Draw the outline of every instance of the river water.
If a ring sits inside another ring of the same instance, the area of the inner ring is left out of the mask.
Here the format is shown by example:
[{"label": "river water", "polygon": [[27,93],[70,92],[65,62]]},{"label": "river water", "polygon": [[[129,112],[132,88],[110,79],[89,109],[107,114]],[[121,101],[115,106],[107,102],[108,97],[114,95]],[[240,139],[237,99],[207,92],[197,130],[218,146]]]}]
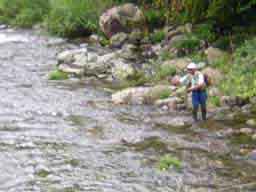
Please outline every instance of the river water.
[{"label": "river water", "polygon": [[[87,83],[74,79],[63,81],[49,81],[47,76],[56,66],[56,52],[72,45],[62,44],[60,40],[36,34],[30,31],[17,31],[8,29],[0,31],[0,67],[1,71],[0,80],[0,191],[7,192],[45,192],[75,192],[79,191],[106,192],[174,192],[233,191],[256,191],[254,183],[256,176],[255,165],[240,155],[239,150],[243,143],[238,144],[221,133],[224,127],[226,129],[231,125],[211,120],[207,123],[199,125],[176,127],[172,126],[170,119],[187,119],[191,117],[171,114],[151,106],[115,106],[111,104],[111,94],[102,86]],[[160,157],[169,154],[179,159],[183,166],[179,169],[171,168],[166,171],[160,171],[158,167]]]}]

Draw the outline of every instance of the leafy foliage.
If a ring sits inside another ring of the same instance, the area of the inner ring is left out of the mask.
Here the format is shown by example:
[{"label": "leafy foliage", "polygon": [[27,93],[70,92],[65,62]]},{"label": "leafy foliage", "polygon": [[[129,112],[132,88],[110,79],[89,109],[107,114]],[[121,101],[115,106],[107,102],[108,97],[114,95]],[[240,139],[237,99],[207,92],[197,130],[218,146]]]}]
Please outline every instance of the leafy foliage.
[{"label": "leafy foliage", "polygon": [[164,9],[159,9],[161,10],[157,9],[158,10],[154,9],[147,9],[143,11],[145,12],[144,13],[146,20],[147,24],[150,30],[153,30],[154,28],[161,27],[164,25],[166,19],[165,17],[165,13],[166,13]]},{"label": "leafy foliage", "polygon": [[174,43],[174,47],[180,51],[180,52],[182,51],[185,53],[183,54],[188,54],[192,53],[200,48],[200,40],[197,36],[188,34],[185,38],[181,40]]},{"label": "leafy foliage", "polygon": [[163,40],[164,40],[166,33],[162,30],[158,30],[160,31],[157,31],[153,33],[150,35],[150,39],[152,43],[158,43],[162,41]]},{"label": "leafy foliage", "polygon": [[256,38],[255,38],[245,42],[241,47],[237,49],[234,55],[234,63],[230,69],[229,70],[227,78],[224,83],[223,81],[222,88],[230,95],[234,95],[246,98],[251,97],[256,95],[256,42]]},{"label": "leafy foliage", "polygon": [[2,22],[11,23],[23,27],[30,27],[34,24],[42,21],[44,16],[48,13],[49,7],[49,0],[32,0],[34,1],[26,0],[0,0],[0,11],[2,16],[1,17]]},{"label": "leafy foliage", "polygon": [[173,167],[177,169],[180,169],[182,165],[181,161],[176,158],[171,156],[172,155],[166,155],[162,157],[161,156],[159,163],[158,167],[159,167],[160,170],[164,171],[171,167]]},{"label": "leafy foliage", "polygon": [[160,95],[160,99],[165,99],[169,97],[170,97],[171,93],[171,90],[169,89],[167,89],[163,91]]},{"label": "leafy foliage", "polygon": [[53,71],[50,73],[48,78],[50,79],[48,80],[63,80],[68,79],[68,74],[64,72],[58,70],[54,70],[56,71]]},{"label": "leafy foliage", "polygon": [[90,33],[92,31],[96,31],[98,27],[98,19],[104,8],[112,2],[106,1],[103,2],[99,0],[76,0],[74,4],[74,0],[55,0],[51,2],[51,9],[46,20],[46,23],[48,27],[49,31],[60,36],[79,36]]}]

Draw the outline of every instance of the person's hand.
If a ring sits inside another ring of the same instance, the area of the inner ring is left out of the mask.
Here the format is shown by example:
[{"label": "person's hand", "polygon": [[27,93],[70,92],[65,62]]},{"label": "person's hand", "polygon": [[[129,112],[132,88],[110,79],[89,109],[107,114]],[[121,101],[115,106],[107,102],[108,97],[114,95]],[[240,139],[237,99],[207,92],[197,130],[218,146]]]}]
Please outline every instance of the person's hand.
[{"label": "person's hand", "polygon": [[191,87],[187,89],[188,94],[189,93],[193,91],[193,87]]},{"label": "person's hand", "polygon": [[179,78],[180,77],[176,76],[172,78],[171,83],[173,85],[178,86],[180,82],[179,79]]}]

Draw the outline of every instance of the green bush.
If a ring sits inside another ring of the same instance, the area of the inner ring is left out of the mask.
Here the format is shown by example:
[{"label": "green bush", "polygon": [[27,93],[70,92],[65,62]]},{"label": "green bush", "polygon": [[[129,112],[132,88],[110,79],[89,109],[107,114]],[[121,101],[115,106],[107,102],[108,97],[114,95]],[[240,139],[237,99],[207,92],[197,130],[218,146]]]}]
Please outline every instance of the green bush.
[{"label": "green bush", "polygon": [[163,26],[165,22],[165,13],[166,13],[164,9],[146,9],[148,10],[144,10],[144,13],[146,20],[148,26],[150,31],[155,28],[158,28]]},{"label": "green bush", "polygon": [[172,59],[175,57],[174,53],[170,52],[172,51],[167,51],[163,50],[163,52],[162,50],[159,56],[159,59],[162,61],[164,61]]},{"label": "green bush", "polygon": [[162,30],[157,31],[155,32],[150,35],[150,39],[152,43],[160,43],[163,39],[164,41],[166,33]]},{"label": "green bush", "polygon": [[158,81],[164,79],[169,76],[174,76],[176,73],[176,68],[174,66],[166,65],[161,65],[157,70],[155,76],[155,81]]},{"label": "green bush", "polygon": [[214,41],[216,39],[216,35],[214,31],[214,27],[213,24],[209,23],[207,23],[203,24],[197,25],[194,31],[197,37],[202,40],[206,41],[210,43]]},{"label": "green bush", "polygon": [[47,0],[32,0],[34,1],[26,0],[19,1],[17,0],[2,0],[0,3],[0,12],[2,13],[1,20],[3,22],[16,25],[23,27],[31,27],[32,25],[42,21],[45,15],[48,13],[49,9],[49,1]]},{"label": "green bush", "polygon": [[160,170],[164,171],[170,168],[171,167],[178,169],[181,169],[182,165],[181,161],[176,158],[171,156],[172,155],[166,155],[162,157],[161,156],[158,166]]},{"label": "green bush", "polygon": [[50,32],[57,35],[62,36],[70,36],[68,37],[86,35],[93,31],[97,31],[98,27],[98,23],[99,17],[102,12],[105,8],[111,4],[111,0],[107,0],[103,2],[99,0],[75,0],[77,1],[69,0],[55,0],[51,2],[51,9],[48,16],[45,21],[47,25]]},{"label": "green bush", "polygon": [[169,97],[170,97],[171,93],[171,90],[169,89],[165,89],[167,90],[163,90],[161,94],[160,92],[160,99],[165,99]]},{"label": "green bush", "polygon": [[185,52],[187,54],[193,53],[194,51],[199,50],[200,46],[200,40],[197,36],[193,35],[188,35],[182,40],[178,41],[174,43],[174,47],[179,50],[181,50]]},{"label": "green bush", "polygon": [[220,97],[216,96],[211,96],[209,99],[210,103],[217,107],[220,107],[221,105],[221,101]]},{"label": "green bush", "polygon": [[244,98],[251,97],[256,95],[256,42],[256,38],[255,38],[245,42],[242,46],[235,51],[234,56],[234,63],[230,66],[225,80],[222,85],[223,90],[228,94],[231,95],[239,96]]},{"label": "green bush", "polygon": [[226,50],[230,49],[230,38],[227,36],[222,36],[224,37],[219,37],[213,44],[214,47],[224,50]]}]

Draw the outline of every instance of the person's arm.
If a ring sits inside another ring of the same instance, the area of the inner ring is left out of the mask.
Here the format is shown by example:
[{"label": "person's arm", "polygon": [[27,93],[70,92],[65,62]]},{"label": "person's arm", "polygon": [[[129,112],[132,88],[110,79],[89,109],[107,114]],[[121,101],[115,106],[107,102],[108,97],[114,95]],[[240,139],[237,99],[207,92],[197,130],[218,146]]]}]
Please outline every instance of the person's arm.
[{"label": "person's arm", "polygon": [[194,86],[189,88],[188,91],[192,91],[199,90],[203,89],[205,86],[204,78],[203,74],[199,73],[201,74],[198,74],[198,81],[197,85]]},{"label": "person's arm", "polygon": [[186,86],[190,83],[190,79],[189,75],[187,75],[183,76],[183,77],[179,79],[179,84],[183,85],[183,86],[187,85]]}]

